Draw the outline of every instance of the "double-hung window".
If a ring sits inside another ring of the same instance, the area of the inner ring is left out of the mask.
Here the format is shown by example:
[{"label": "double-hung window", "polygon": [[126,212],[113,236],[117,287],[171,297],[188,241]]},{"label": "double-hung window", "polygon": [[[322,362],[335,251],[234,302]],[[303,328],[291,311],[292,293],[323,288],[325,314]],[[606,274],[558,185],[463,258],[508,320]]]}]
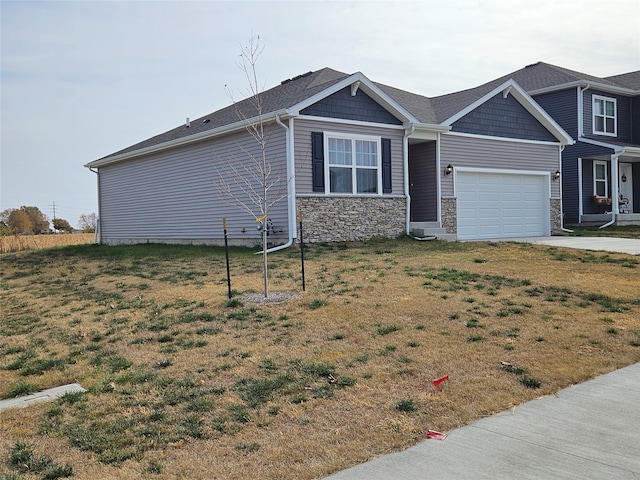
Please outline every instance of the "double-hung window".
[{"label": "double-hung window", "polygon": [[328,133],[325,136],[325,145],[326,165],[325,177],[329,179],[328,193],[345,194],[380,194],[382,185],[381,152],[381,137],[363,136],[352,136]]},{"label": "double-hung window", "polygon": [[616,111],[617,107],[615,98],[593,95],[593,133],[595,134],[611,136],[616,136],[617,130]]},{"label": "double-hung window", "polygon": [[594,161],[593,165],[594,173],[594,194],[600,197],[608,197],[608,188],[607,167],[607,163],[599,161]]}]

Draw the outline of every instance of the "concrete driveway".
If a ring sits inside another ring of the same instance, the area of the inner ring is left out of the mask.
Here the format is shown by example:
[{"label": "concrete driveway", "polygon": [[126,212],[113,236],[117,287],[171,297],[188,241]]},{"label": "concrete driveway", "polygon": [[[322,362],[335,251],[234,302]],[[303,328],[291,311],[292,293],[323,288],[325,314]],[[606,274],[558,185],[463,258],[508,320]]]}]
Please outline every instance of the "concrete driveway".
[{"label": "concrete driveway", "polygon": [[549,237],[541,237],[515,238],[495,240],[496,241],[509,241],[531,243],[570,248],[618,253],[622,253],[634,255],[640,255],[640,240],[636,239],[632,239],[611,237],[580,237],[558,236],[553,236]]}]

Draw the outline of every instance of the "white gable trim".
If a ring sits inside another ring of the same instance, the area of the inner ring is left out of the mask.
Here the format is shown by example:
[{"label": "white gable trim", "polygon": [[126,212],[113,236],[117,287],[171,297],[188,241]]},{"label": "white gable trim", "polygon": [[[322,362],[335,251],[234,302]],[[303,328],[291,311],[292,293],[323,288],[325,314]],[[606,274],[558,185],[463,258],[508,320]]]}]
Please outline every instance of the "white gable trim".
[{"label": "white gable trim", "polygon": [[521,143],[532,144],[553,145],[557,146],[561,144],[558,142],[544,141],[525,139],[519,138],[503,137],[475,134],[460,132],[449,131],[445,133],[446,135],[485,139],[499,141]]},{"label": "white gable trim", "polygon": [[391,129],[404,130],[406,126],[400,125],[379,123],[362,121],[345,119],[341,118],[328,117],[324,117],[311,115],[304,115],[300,114],[296,118],[328,123],[345,124],[351,125],[381,127]]},{"label": "white gable trim", "polygon": [[324,90],[294,105],[288,109],[291,114],[295,116],[299,115],[300,111],[337,92],[356,83],[359,83],[358,88],[374,99],[380,105],[395,116],[399,117],[403,122],[416,123],[420,123],[418,119],[416,118],[385,93],[365,76],[360,71],[347,77]]},{"label": "white gable trim", "polygon": [[445,120],[440,124],[450,126],[455,122],[469,113],[501,92],[505,95],[510,94],[563,145],[571,145],[575,143],[566,131],[556,122],[555,122],[512,78],[486,94],[454,115]]}]

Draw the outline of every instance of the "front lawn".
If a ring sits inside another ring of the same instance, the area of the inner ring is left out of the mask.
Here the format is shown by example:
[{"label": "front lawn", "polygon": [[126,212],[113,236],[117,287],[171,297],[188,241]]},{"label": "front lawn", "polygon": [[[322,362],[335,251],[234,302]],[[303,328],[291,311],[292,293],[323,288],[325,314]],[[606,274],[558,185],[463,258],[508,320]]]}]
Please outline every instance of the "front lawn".
[{"label": "front lawn", "polygon": [[[152,245],[113,247],[88,245],[2,255],[0,343],[0,399],[76,382],[89,392],[0,414],[0,478],[43,478],[34,467],[55,468],[48,478],[137,478],[314,479],[423,440],[428,429],[445,431],[640,360],[640,261],[638,257],[507,242],[488,243],[424,242],[401,240],[309,247],[306,251],[306,292],[301,291],[299,250],[293,248],[269,255],[271,292],[290,292],[283,303],[252,303],[248,295],[262,290],[261,257],[241,248],[231,251],[233,299],[228,300],[223,249]],[[432,381],[447,376],[436,388]]]}]

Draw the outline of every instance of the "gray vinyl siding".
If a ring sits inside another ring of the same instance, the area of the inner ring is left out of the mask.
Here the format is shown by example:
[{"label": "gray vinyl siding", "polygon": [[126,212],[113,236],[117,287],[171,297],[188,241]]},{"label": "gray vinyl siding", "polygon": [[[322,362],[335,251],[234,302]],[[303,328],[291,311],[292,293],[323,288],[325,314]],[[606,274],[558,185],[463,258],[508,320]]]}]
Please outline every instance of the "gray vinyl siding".
[{"label": "gray vinyl siding", "polygon": [[499,93],[452,124],[452,131],[489,136],[556,142],[555,137],[510,94],[505,98]]},{"label": "gray vinyl siding", "polygon": [[392,192],[384,196],[404,195],[403,139],[404,133],[403,129],[372,126],[354,125],[332,122],[328,119],[326,122],[302,118],[296,118],[294,122],[295,142],[294,148],[295,154],[295,172],[296,194],[300,195],[313,194],[312,182],[311,137],[311,132],[327,132],[379,136],[383,138],[389,138],[391,142],[392,170]]},{"label": "gray vinyl siding", "polygon": [[[255,218],[234,205],[226,203],[215,184],[219,174],[233,179],[232,162],[242,175],[254,170],[242,148],[259,155],[258,144],[245,132],[165,151],[99,168],[101,219],[101,240],[106,243],[137,243],[141,242],[200,243],[223,238],[222,219],[226,216],[229,239],[238,239],[246,243],[254,243],[259,240]],[[275,172],[281,171],[286,190],[286,172],[285,133],[281,127],[271,127],[266,157],[272,163]],[[273,238],[287,237],[287,202],[285,197],[273,208],[270,215],[274,228],[284,231]],[[237,197],[246,200],[240,191],[235,190]],[[259,216],[259,209],[255,206],[255,215]]]},{"label": "gray vinyl siding", "polygon": [[[632,142],[632,99],[629,97],[602,92],[589,89],[584,92],[584,136],[605,142],[613,139],[624,142]],[[616,99],[617,136],[613,137],[608,135],[599,135],[593,133],[593,95]]]},{"label": "gray vinyl siding", "polygon": [[[559,169],[559,146],[548,144],[536,144],[467,137],[441,134],[440,163],[444,166],[451,164],[454,168],[459,167],[537,171],[551,174]],[[442,177],[441,189],[443,197],[450,197],[454,195],[453,175]],[[551,198],[559,198],[560,194],[559,182],[551,180]]]},{"label": "gray vinyl siding", "polygon": [[558,124],[574,139],[578,139],[578,124],[577,101],[577,89],[573,88],[537,95],[533,98],[554,120]]},{"label": "gray vinyl siding", "polygon": [[355,96],[352,96],[350,87],[346,87],[312,105],[301,111],[301,115],[308,115],[368,122],[400,125],[403,123],[396,118],[361,90],[358,90]]},{"label": "gray vinyl siding", "polygon": [[437,221],[437,207],[438,203],[437,196],[436,142],[426,142],[409,146],[409,173],[411,204],[411,222],[428,222]]}]

